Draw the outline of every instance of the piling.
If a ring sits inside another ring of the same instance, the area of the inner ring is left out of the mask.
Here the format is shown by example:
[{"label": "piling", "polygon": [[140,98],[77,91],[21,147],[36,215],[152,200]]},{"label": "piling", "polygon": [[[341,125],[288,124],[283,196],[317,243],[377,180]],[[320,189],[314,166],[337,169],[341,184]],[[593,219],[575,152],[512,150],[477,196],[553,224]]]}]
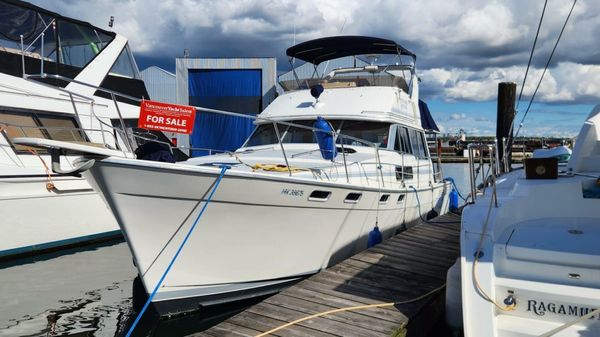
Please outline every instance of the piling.
[{"label": "piling", "polygon": [[[515,115],[516,83],[512,82],[503,82],[498,85],[497,118],[497,122],[496,137],[498,141],[498,147],[501,169],[504,173],[506,167],[510,168],[511,164],[512,131],[511,126],[513,122]],[[505,148],[507,153],[505,156]]]}]

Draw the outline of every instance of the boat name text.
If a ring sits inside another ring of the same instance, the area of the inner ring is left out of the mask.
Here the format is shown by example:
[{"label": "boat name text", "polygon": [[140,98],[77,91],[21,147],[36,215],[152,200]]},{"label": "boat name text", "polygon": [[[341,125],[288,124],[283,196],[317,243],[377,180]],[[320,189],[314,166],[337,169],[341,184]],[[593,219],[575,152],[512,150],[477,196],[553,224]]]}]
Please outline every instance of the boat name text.
[{"label": "boat name text", "polygon": [[[595,310],[597,308],[586,307],[574,305],[556,304],[557,303],[539,301],[535,300],[528,300],[527,311],[535,313],[538,316],[543,316],[547,313],[553,313],[551,314],[570,316],[580,317],[585,315]],[[596,316],[596,315],[589,318],[591,319],[600,319],[600,315]]]}]

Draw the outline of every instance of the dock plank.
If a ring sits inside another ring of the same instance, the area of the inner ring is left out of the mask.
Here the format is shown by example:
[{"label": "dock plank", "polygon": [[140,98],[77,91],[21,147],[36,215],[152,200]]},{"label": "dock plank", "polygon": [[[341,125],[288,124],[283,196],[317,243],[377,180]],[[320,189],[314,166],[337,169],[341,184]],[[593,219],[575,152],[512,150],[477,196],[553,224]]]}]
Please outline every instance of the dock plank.
[{"label": "dock plank", "polygon": [[425,335],[443,311],[443,292],[438,292],[420,300],[404,304],[398,303],[418,297],[440,287],[445,281],[447,271],[459,254],[460,228],[460,216],[455,214],[444,214],[427,223],[422,221],[380,244],[353,256],[298,283],[205,331],[190,336],[218,337],[225,336],[250,337],[300,318],[330,310],[354,306],[392,302],[397,303],[393,306],[356,311],[348,311],[311,319],[275,332],[273,336],[357,337],[400,336],[416,337]]}]

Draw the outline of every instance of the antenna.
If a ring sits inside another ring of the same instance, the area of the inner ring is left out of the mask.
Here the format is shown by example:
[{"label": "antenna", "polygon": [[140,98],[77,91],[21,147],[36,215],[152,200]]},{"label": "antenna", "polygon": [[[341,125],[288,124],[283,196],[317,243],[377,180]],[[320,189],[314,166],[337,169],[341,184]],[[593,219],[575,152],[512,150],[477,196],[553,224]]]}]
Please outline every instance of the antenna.
[{"label": "antenna", "polygon": [[108,27],[112,29],[114,24],[114,16],[110,16],[108,24]]}]

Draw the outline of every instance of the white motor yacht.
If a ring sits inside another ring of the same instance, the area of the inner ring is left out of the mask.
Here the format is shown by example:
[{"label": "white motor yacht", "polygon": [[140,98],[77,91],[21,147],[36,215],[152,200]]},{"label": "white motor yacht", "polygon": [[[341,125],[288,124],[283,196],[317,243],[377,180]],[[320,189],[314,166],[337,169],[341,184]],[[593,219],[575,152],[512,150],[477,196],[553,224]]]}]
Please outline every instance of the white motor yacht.
[{"label": "white motor yacht", "polygon": [[[0,0],[0,211],[2,218],[0,225],[0,258],[14,257],[121,235],[116,221],[108,208],[83,178],[75,174],[57,174],[49,171],[50,155],[47,151],[30,152],[28,147],[12,142],[17,137],[34,137],[97,146],[116,156],[133,157],[134,141],[126,139],[120,129],[136,125],[139,112],[139,106],[122,95],[113,100],[109,90],[117,90],[135,98],[148,97],[144,84],[139,78],[137,67],[124,37],[81,21],[65,17],[22,1],[12,0]],[[72,170],[72,156],[62,165],[65,172]]]},{"label": "white motor yacht", "polygon": [[[150,294],[166,269],[215,185],[224,164],[228,167],[198,225],[153,299],[155,307],[162,313],[197,309],[200,305],[211,305],[273,292],[367,248],[368,235],[377,227],[385,238],[429,213],[447,213],[450,187],[431,160],[423,128],[419,103],[418,79],[414,67],[415,55],[393,41],[368,37],[343,36],[318,39],[302,43],[286,50],[290,59],[300,59],[316,66],[333,59],[351,56],[368,61],[365,65],[337,69],[307,81],[298,81],[299,88],[283,93],[256,118],[256,128],[244,145],[235,152],[194,158],[182,163],[165,163],[105,156],[92,150],[84,151],[65,143],[51,143],[46,140],[22,139],[18,142],[37,146],[58,147],[95,159],[95,164],[83,174],[105,199],[121,226],[146,290]],[[331,137],[329,147],[318,144],[318,133]],[[392,63],[382,65],[379,56],[391,57]],[[318,126],[324,124],[330,128],[324,131]]]},{"label": "white motor yacht", "polygon": [[571,156],[566,166],[559,165],[556,157],[527,159],[525,167],[498,177],[494,192],[488,188],[485,195],[478,195],[475,202],[463,210],[461,237],[461,259],[454,268],[460,268],[461,281],[448,291],[457,294],[462,287],[463,328],[465,337],[512,337],[555,336],[559,337],[600,336],[600,268],[600,248],[598,244],[600,217],[600,105],[588,117],[579,134]]}]

